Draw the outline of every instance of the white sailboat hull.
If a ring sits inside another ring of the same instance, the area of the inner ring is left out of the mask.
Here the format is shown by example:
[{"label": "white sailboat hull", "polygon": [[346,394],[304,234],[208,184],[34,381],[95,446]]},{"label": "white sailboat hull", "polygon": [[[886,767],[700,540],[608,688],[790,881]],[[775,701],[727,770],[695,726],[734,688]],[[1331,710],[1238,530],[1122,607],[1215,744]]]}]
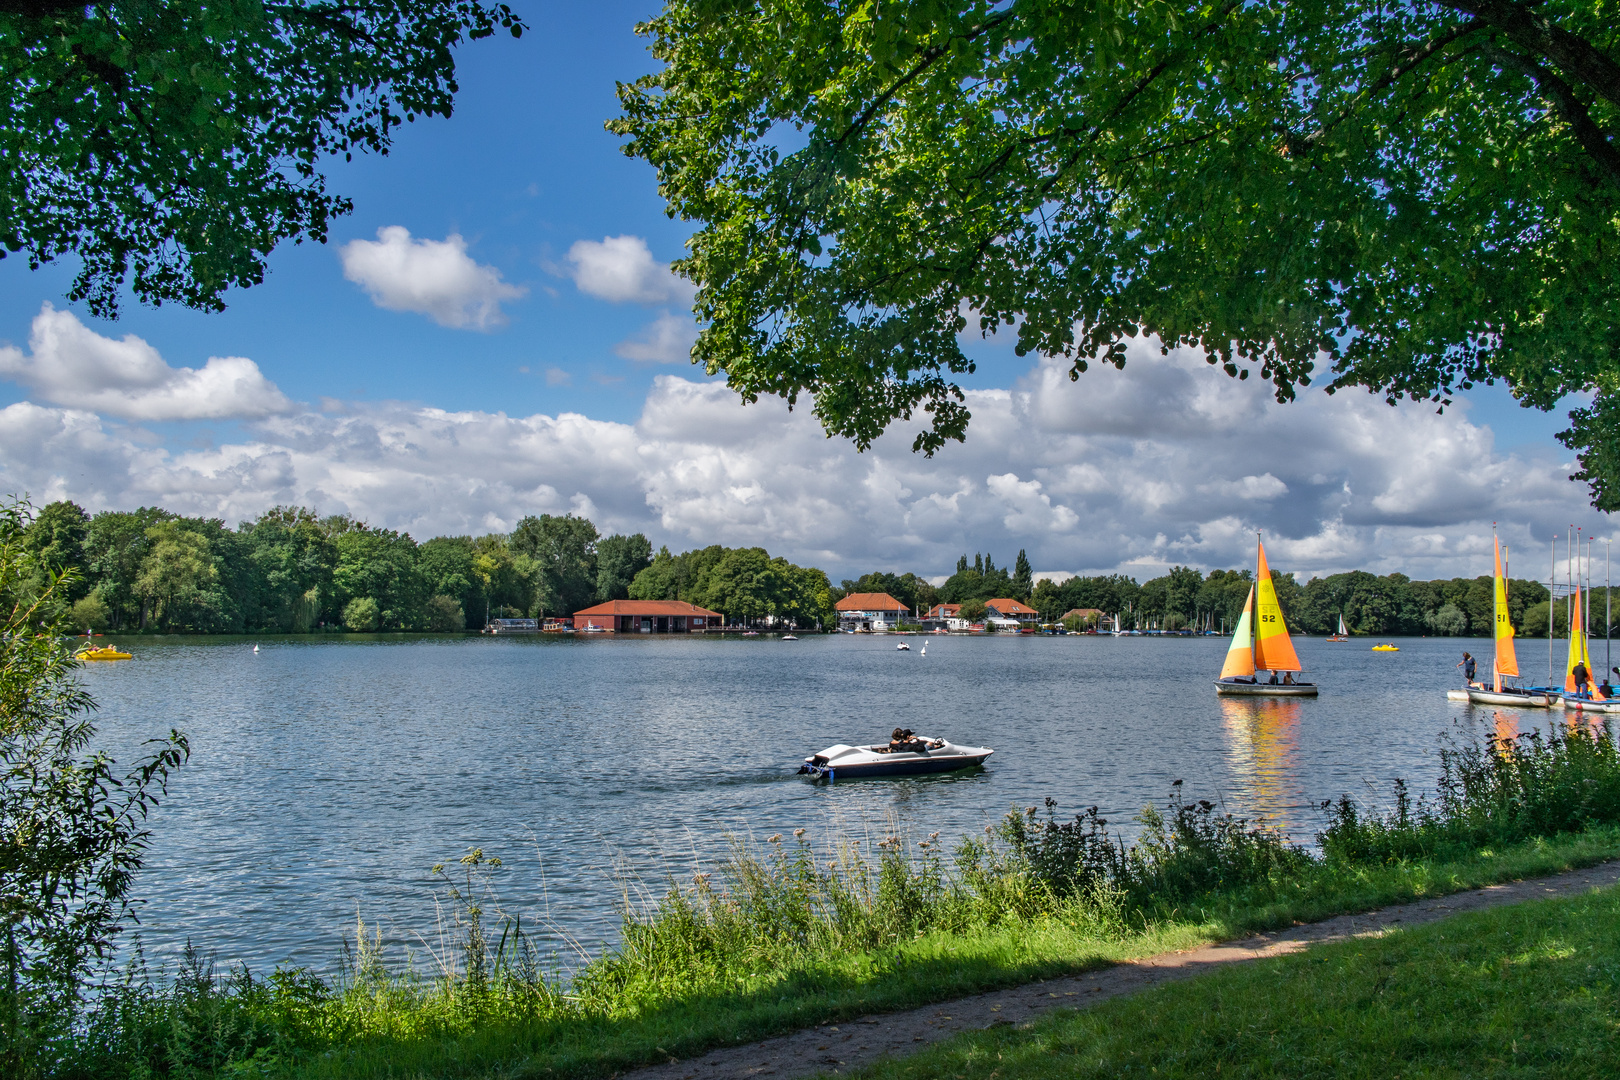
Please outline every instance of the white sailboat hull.
[{"label": "white sailboat hull", "polygon": [[1569,694],[1558,696],[1555,702],[1555,707],[1571,710],[1598,713],[1615,713],[1620,714],[1620,700],[1595,701],[1579,698]]},{"label": "white sailboat hull", "polygon": [[1312,683],[1276,684],[1216,679],[1215,684],[1218,695],[1241,696],[1318,697],[1318,688]]},{"label": "white sailboat hull", "polygon": [[1523,708],[1550,708],[1554,701],[1545,693],[1505,690],[1499,692],[1487,689],[1469,688],[1466,692],[1470,703],[1509,706]]}]

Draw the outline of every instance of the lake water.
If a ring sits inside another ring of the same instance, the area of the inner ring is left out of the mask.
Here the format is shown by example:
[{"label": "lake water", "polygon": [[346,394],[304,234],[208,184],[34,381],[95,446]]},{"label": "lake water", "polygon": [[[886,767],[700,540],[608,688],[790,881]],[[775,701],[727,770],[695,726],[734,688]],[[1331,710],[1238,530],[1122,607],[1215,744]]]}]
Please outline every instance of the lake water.
[{"label": "lake water", "polygon": [[[1238,812],[1270,815],[1303,841],[1321,824],[1316,804],[1344,793],[1383,800],[1394,777],[1432,787],[1439,737],[1475,711],[1444,699],[1463,648],[1489,658],[1488,641],[1403,638],[1400,653],[1372,653],[1369,641],[1295,640],[1323,695],[1315,700],[1257,702],[1217,698],[1211,685],[1229,641],[1217,638],[807,636],[795,643],[768,637],[551,638],[127,639],[134,661],[88,666],[82,677],[101,703],[101,741],[129,761],[141,740],[180,727],[194,749],[152,822],[156,841],[138,886],[147,951],[168,957],[189,938],[227,961],[330,966],[358,914],[398,943],[431,934],[435,889],[427,870],[477,846],[506,860],[498,882],[505,905],[592,946],[614,935],[619,881],[627,869],[656,893],[668,877],[712,868],[732,835],[756,839],[804,826],[813,836],[884,834],[895,820],[917,837],[938,830],[951,839],[1051,795],[1069,813],[1094,804],[1118,824],[1183,778],[1189,797],[1219,798]],[[997,751],[983,770],[941,777],[814,784],[794,773],[802,757],[831,743],[880,741],[897,725]],[[1539,645],[1520,643],[1521,663],[1535,672]]]}]

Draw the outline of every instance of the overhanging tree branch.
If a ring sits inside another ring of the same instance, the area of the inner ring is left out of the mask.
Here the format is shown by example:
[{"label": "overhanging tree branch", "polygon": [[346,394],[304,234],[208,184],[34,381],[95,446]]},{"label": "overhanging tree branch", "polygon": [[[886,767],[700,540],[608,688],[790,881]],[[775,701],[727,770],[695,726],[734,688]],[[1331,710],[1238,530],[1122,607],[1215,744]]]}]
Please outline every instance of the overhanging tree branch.
[{"label": "overhanging tree branch", "polygon": [[1576,139],[1602,170],[1616,188],[1620,188],[1620,151],[1591,117],[1586,104],[1580,100],[1571,86],[1548,69],[1507,49],[1493,46],[1485,52],[1502,65],[1520,70],[1532,78],[1541,92],[1554,106],[1567,123]]},{"label": "overhanging tree branch", "polygon": [[1533,55],[1545,58],[1567,75],[1583,84],[1616,106],[1620,106],[1620,63],[1585,39],[1553,23],[1548,16],[1530,5],[1509,0],[1434,0],[1440,6],[1478,16]]}]

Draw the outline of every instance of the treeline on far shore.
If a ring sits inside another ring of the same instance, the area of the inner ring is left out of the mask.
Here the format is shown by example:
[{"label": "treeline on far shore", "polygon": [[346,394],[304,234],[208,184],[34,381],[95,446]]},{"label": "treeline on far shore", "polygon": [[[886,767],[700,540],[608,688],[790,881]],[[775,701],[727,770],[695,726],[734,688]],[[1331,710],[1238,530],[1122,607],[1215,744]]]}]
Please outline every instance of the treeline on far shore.
[{"label": "treeline on far shore", "polygon": [[[419,543],[409,534],[302,507],[278,507],[233,529],[217,518],[186,517],[155,507],[90,514],[72,501],[57,501],[33,512],[22,539],[42,586],[47,573],[75,572],[66,596],[73,626],[100,632],[293,633],[332,631],[454,631],[483,628],[489,618],[567,615],[605,600],[678,599],[725,614],[732,624],[772,620],[800,627],[836,626],[836,602],[852,592],[885,592],[920,615],[940,603],[964,605],[962,614],[977,618],[985,600],[1008,597],[1028,602],[1047,623],[1079,610],[1119,616],[1125,628],[1231,627],[1239,616],[1253,579],[1249,570],[1200,571],[1180,566],[1145,582],[1120,574],[1035,581],[1025,551],[1002,567],[988,554],[960,557],[953,573],[939,586],[917,573],[874,572],[833,585],[820,569],[797,566],[760,548],[704,547],[678,554],[656,551],[642,534],[602,536],[590,520],[573,515],[524,517],[510,533],[435,537]],[[1279,597],[1292,629],[1307,634],[1332,633],[1341,615],[1351,632],[1378,635],[1484,635],[1492,625],[1492,583],[1489,577],[1427,581],[1350,571],[1303,583],[1273,571]],[[1522,636],[1545,636],[1551,607],[1554,634],[1561,637],[1568,618],[1565,599],[1551,606],[1545,584],[1515,579],[1509,589],[1511,617]],[[1593,632],[1602,635],[1606,597],[1599,587],[1590,604]],[[1095,620],[1071,615],[1072,629]]]}]

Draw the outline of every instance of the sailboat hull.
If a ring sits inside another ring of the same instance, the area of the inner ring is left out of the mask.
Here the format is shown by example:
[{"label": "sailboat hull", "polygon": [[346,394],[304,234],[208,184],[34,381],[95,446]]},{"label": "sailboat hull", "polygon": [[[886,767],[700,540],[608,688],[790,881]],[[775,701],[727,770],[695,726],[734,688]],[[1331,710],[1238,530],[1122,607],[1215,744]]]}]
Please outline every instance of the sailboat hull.
[{"label": "sailboat hull", "polygon": [[1297,683],[1292,685],[1234,681],[1217,679],[1215,683],[1218,695],[1241,696],[1312,697],[1318,696],[1318,688],[1312,683]]},{"label": "sailboat hull", "polygon": [[1471,703],[1508,706],[1523,708],[1549,708],[1554,703],[1545,693],[1517,692],[1511,690],[1497,691],[1487,689],[1469,688],[1467,692],[1468,699]]},{"label": "sailboat hull", "polygon": [[1578,697],[1569,692],[1559,696],[1555,703],[1557,707],[1573,710],[1597,713],[1620,713],[1620,700],[1595,701]]}]

